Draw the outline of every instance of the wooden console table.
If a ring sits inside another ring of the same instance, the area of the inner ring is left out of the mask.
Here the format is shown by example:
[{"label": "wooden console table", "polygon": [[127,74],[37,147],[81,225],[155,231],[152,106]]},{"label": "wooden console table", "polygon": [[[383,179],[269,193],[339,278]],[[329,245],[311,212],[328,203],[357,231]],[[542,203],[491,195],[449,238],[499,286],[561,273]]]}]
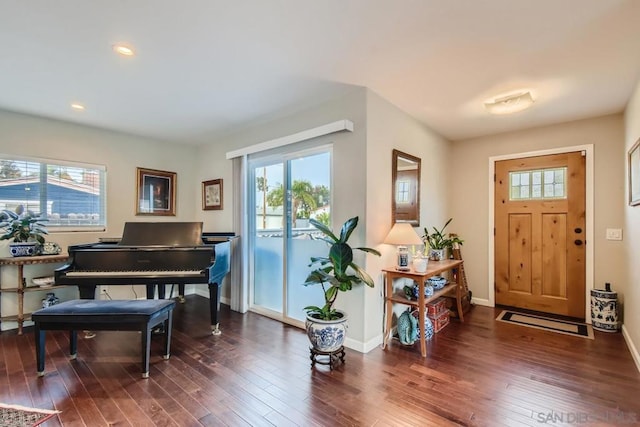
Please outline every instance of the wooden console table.
[{"label": "wooden console table", "polygon": [[[393,306],[395,303],[407,305],[418,308],[418,325],[424,329],[427,303],[441,296],[450,295],[455,295],[458,317],[462,323],[464,318],[462,303],[463,285],[459,272],[463,266],[463,260],[453,260],[433,261],[429,260],[426,272],[420,274],[412,269],[408,271],[399,271],[392,267],[383,269],[385,277],[385,315],[386,319],[383,340],[383,349],[386,348],[392,329]],[[419,288],[417,300],[408,300],[404,294],[394,293],[393,281],[400,278],[407,278],[416,282]],[[426,297],[424,291],[426,279],[451,270],[452,276],[450,283],[440,290],[435,290],[432,296]],[[422,358],[427,356],[425,333],[420,333],[420,346]]]},{"label": "wooden console table", "polygon": [[[16,266],[18,270],[16,287],[3,288],[0,284],[0,297],[2,293],[17,293],[17,300],[18,304],[17,315],[7,316],[0,316],[1,321],[15,320],[18,324],[18,334],[21,335],[23,331],[23,322],[30,319],[30,313],[24,313],[24,293],[32,291],[50,291],[57,288],[67,287],[67,285],[50,286],[46,287],[27,286],[24,276],[24,266],[29,265],[55,263],[63,263],[68,259],[68,255],[62,254],[60,255],[26,256],[22,257],[6,257],[0,258],[0,266]],[[1,310],[1,297],[0,299],[0,312]]]}]

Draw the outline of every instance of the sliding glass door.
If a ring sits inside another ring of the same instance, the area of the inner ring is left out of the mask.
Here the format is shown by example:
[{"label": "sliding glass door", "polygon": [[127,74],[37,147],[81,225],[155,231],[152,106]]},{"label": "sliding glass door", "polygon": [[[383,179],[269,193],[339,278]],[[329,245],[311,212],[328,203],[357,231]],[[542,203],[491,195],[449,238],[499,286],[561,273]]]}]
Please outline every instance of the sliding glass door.
[{"label": "sliding glass door", "polygon": [[330,225],[331,175],[331,152],[329,146],[310,150],[284,153],[268,156],[255,156],[249,160],[249,182],[253,184],[249,202],[250,247],[251,306],[252,310],[289,323],[301,325],[305,317],[303,307],[310,305],[322,305],[323,299],[321,287],[302,287],[310,269],[308,265],[312,256],[324,256],[327,252],[326,242],[313,238],[319,234],[308,222],[311,217]]}]

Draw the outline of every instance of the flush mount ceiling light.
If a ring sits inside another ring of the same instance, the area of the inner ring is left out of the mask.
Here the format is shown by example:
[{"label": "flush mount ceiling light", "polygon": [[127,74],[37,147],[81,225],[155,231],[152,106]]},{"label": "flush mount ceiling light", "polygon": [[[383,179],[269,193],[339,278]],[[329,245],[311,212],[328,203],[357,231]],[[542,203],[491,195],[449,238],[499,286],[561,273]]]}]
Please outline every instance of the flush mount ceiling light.
[{"label": "flush mount ceiling light", "polygon": [[135,53],[132,47],[122,44],[116,44],[112,46],[113,51],[117,53],[122,56],[131,57],[135,55]]},{"label": "flush mount ceiling light", "polygon": [[85,106],[79,103],[73,103],[69,106],[71,106],[71,108],[77,111],[83,111],[85,110]]},{"label": "flush mount ceiling light", "polygon": [[532,105],[534,101],[530,91],[526,90],[527,91],[520,91],[513,93],[502,95],[489,100],[485,101],[484,106],[489,113],[499,115],[515,113],[527,109]]}]

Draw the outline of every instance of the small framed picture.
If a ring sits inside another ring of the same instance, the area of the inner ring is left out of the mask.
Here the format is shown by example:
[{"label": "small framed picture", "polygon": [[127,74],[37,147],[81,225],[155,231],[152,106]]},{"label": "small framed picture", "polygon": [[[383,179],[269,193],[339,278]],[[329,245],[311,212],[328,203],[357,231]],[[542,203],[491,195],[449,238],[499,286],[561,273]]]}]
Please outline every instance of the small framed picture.
[{"label": "small framed picture", "polygon": [[640,204],[640,138],[629,151],[628,155],[629,181],[629,205],[635,206]]},{"label": "small framed picture", "polygon": [[223,179],[215,179],[211,180],[202,182],[202,200],[203,210],[223,210]]},{"label": "small framed picture", "polygon": [[146,169],[138,167],[137,172],[136,201],[136,215],[153,215],[176,216],[176,173],[158,170]]}]

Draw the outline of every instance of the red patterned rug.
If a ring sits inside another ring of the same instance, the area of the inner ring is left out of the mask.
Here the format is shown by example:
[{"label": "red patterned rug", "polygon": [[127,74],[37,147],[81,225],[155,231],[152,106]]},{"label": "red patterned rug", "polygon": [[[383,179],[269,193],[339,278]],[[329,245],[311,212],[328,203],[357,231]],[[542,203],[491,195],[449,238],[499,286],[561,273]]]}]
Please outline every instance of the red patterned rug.
[{"label": "red patterned rug", "polygon": [[53,410],[48,410],[26,407],[18,405],[11,405],[3,403],[0,403],[0,426],[18,427],[31,426],[37,426],[59,413],[61,411]]}]

